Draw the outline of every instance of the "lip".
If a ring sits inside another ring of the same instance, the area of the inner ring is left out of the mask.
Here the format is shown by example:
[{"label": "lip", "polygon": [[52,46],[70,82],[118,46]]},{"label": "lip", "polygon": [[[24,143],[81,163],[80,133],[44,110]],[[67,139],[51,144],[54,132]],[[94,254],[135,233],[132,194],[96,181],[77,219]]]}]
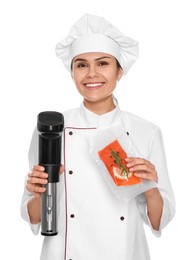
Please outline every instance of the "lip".
[{"label": "lip", "polygon": [[104,82],[86,82],[88,83],[83,83],[84,86],[89,89],[96,89],[101,88],[104,84]]}]

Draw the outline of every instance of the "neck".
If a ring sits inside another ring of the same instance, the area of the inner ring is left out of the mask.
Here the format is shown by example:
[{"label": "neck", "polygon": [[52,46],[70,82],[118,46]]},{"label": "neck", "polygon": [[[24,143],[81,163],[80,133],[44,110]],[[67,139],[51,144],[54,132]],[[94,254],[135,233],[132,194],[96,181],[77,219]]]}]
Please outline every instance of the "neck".
[{"label": "neck", "polygon": [[111,111],[116,107],[113,100],[113,96],[110,96],[104,100],[102,100],[95,102],[87,100],[84,100],[84,104],[87,109],[96,114],[101,115],[107,113]]}]

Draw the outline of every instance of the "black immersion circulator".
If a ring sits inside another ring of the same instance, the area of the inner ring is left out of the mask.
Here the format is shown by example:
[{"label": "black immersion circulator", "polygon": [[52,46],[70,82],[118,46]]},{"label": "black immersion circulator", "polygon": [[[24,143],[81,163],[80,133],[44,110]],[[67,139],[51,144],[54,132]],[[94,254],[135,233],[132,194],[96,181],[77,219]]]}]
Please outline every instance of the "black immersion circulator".
[{"label": "black immersion circulator", "polygon": [[39,144],[38,148],[39,152],[38,159],[39,157],[39,165],[44,166],[46,174],[48,172],[48,182],[45,186],[46,190],[42,195],[41,206],[41,234],[46,236],[50,236],[57,235],[58,232],[57,227],[57,182],[59,182],[59,174],[61,163],[61,153],[62,133],[64,126],[64,119],[62,114],[58,112],[50,111],[42,112],[38,115],[37,128],[39,132]]}]

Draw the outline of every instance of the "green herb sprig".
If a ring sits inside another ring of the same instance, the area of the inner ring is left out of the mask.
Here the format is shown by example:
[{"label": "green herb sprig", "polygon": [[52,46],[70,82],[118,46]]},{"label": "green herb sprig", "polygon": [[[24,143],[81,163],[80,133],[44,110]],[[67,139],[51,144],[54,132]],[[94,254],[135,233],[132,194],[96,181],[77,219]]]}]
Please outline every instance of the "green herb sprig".
[{"label": "green herb sprig", "polygon": [[114,159],[115,159],[114,161],[121,170],[121,172],[126,178],[128,181],[128,177],[130,173],[128,169],[124,166],[118,153],[118,152],[115,151],[111,149],[110,152],[111,150],[111,154]]}]

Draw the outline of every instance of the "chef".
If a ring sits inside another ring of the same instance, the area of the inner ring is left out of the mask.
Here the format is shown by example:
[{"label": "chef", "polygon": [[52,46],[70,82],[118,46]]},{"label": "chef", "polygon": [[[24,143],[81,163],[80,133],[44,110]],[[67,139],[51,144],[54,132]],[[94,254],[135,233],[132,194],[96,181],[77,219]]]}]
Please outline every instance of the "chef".
[{"label": "chef", "polygon": [[[168,224],[175,214],[175,201],[168,175],[163,141],[161,131],[158,126],[128,112],[122,111],[113,93],[118,81],[125,75],[138,57],[138,42],[124,35],[113,25],[103,18],[85,13],[72,27],[67,37],[56,45],[56,54],[62,61],[65,67],[71,74],[74,83],[79,93],[84,98],[80,107],[64,112],[65,127],[63,138],[63,165],[61,169],[60,179],[57,196],[58,204],[58,235],[45,237],[40,258],[42,260],[149,260],[150,256],[143,224],[147,224],[156,236],[160,236],[163,228]],[[127,200],[121,200],[111,191],[101,174],[102,170],[92,157],[90,151],[89,141],[103,129],[109,129],[116,125],[121,125],[125,132],[125,138],[131,138],[135,148],[135,156],[126,158],[127,167],[132,174],[138,177],[143,181],[152,181],[158,185]],[[48,176],[43,167],[38,165],[37,150],[37,132],[35,128],[29,151],[29,164],[30,172],[27,176],[21,207],[22,217],[28,222],[34,234],[39,233],[41,219],[40,214],[40,204],[41,194],[46,191],[43,186],[47,181]]]}]

